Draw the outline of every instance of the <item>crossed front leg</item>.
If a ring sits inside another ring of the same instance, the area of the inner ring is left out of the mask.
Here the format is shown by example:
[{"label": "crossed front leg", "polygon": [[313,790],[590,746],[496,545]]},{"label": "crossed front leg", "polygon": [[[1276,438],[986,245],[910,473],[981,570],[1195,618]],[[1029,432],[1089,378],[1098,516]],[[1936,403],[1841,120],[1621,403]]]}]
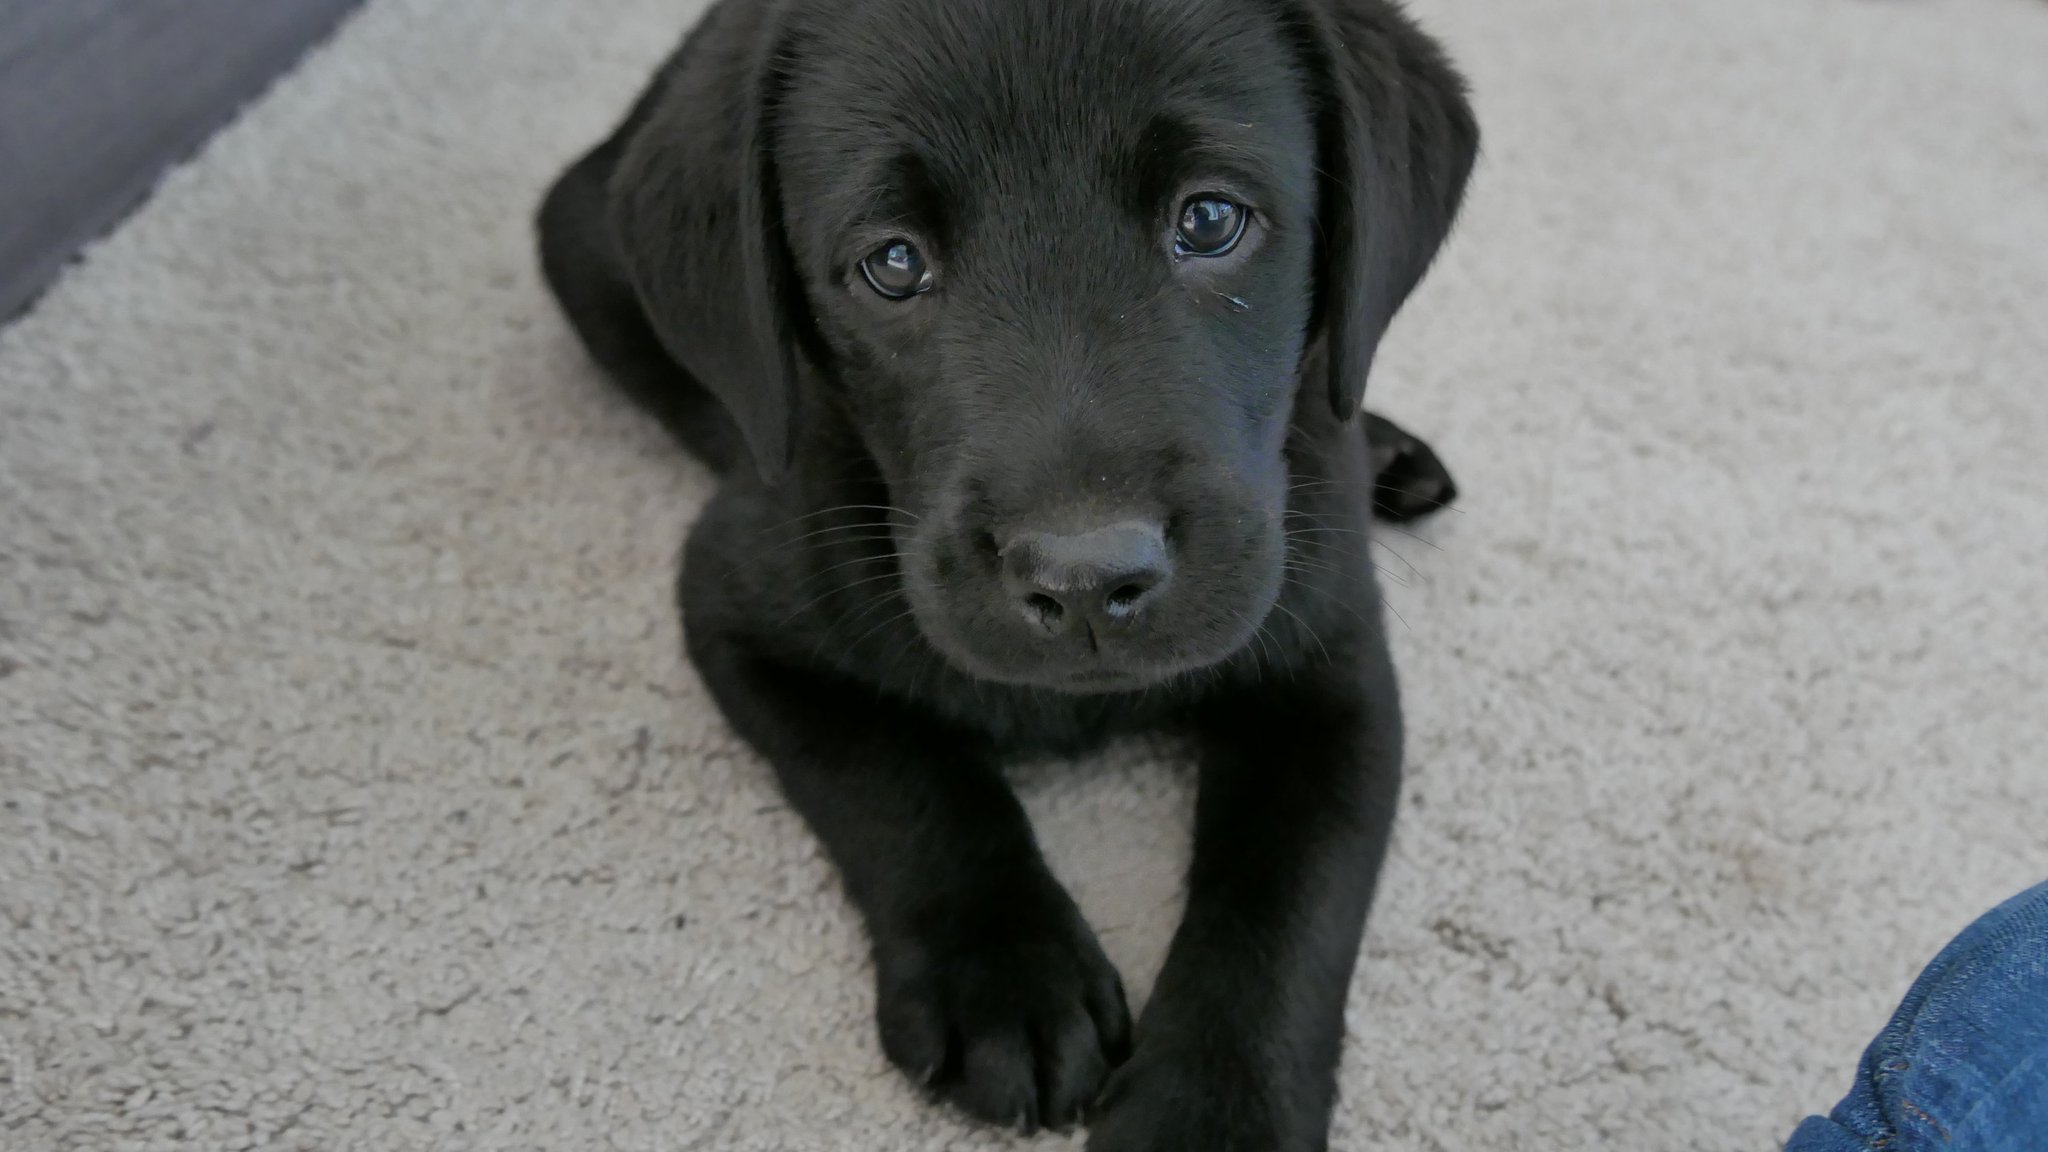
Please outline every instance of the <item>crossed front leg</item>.
[{"label": "crossed front leg", "polygon": [[717,635],[692,636],[692,654],[732,724],[770,762],[788,799],[823,843],[867,925],[876,972],[878,1025],[884,1053],[910,1077],[979,1119],[1029,1130],[1073,1123],[1096,1096],[1107,1074],[1129,1051],[1130,1021],[1120,980],[1076,906],[1046,867],[1022,809],[984,740],[856,685],[769,661]]},{"label": "crossed front leg", "polygon": [[1138,1024],[1134,1055],[1114,1076],[1093,1120],[1089,1152],[1311,1152],[1325,1148],[1342,1040],[1345,1000],[1396,806],[1401,764],[1401,736],[1391,673],[1380,656],[1356,684],[1320,674],[1315,683],[1279,684],[1207,712],[1200,726],[1200,789],[1187,907],[1160,978]]}]

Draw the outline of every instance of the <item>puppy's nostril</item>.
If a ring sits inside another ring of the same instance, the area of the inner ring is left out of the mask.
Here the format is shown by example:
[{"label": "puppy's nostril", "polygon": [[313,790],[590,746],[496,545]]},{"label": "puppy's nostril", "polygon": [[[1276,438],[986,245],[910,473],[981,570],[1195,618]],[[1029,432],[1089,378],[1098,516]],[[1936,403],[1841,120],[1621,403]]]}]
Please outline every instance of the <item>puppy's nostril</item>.
[{"label": "puppy's nostril", "polygon": [[1025,606],[1044,623],[1050,625],[1058,622],[1064,614],[1064,605],[1057,599],[1044,593],[1034,593],[1025,597]]},{"label": "puppy's nostril", "polygon": [[1105,605],[1110,616],[1120,618],[1134,612],[1147,591],[1147,587],[1134,583],[1126,583],[1112,590],[1106,598]]}]

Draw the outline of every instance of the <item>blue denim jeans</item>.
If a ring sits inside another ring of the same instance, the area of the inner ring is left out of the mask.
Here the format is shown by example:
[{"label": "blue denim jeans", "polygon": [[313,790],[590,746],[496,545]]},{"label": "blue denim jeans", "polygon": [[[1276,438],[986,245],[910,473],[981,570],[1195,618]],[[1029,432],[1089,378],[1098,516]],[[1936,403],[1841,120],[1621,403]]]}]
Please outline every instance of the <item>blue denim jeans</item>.
[{"label": "blue denim jeans", "polygon": [[2048,882],[2002,904],[1959,935],[1918,978],[1890,1023],[1865,1052],[1851,1094],[1826,1118],[1810,1117],[1794,1134],[1785,1152],[2041,1152],[2048,1149]]}]

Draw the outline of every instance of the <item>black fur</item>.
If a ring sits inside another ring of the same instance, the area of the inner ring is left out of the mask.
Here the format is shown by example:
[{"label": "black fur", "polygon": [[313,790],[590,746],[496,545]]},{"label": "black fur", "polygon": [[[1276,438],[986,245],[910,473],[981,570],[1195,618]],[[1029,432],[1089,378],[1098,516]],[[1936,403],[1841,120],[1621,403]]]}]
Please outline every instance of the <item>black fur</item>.
[{"label": "black fur", "polygon": [[[1432,43],[1386,0],[722,0],[684,43],[613,137],[567,171],[541,212],[547,278],[595,359],[725,478],[688,541],[681,593],[690,653],[733,726],[762,753],[839,868],[873,941],[882,1042],[890,1060],[975,1116],[1028,1128],[1091,1119],[1093,1152],[1324,1147],[1347,987],[1396,805],[1403,739],[1366,534],[1371,510],[1402,520],[1440,507],[1455,491],[1430,448],[1376,415],[1353,422],[1375,347],[1452,224],[1478,142],[1461,81]],[[1187,911],[1149,1005],[1133,1028],[1115,971],[1045,864],[999,765],[1018,751],[1086,749],[1120,733],[1167,730],[1190,737],[1201,768]],[[1229,257],[1183,258],[1169,243],[1182,201],[1202,191],[1250,204],[1254,223]],[[862,254],[899,237],[915,240],[934,268],[934,290],[904,302],[880,298],[857,270]]]}]

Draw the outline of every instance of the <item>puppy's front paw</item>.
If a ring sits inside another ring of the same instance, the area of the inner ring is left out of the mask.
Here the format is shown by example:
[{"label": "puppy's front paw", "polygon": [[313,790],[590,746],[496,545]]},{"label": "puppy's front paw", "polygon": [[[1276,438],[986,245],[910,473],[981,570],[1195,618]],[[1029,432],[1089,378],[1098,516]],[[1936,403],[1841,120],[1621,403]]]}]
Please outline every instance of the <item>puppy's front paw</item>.
[{"label": "puppy's front paw", "polygon": [[1091,1115],[1087,1152],[1324,1152],[1327,1146],[1327,1117],[1287,1099],[1288,1093],[1268,1078],[1253,1075],[1235,1056],[1200,1051],[1202,1045],[1174,1046],[1146,1042],[1116,1074]]},{"label": "puppy's front paw", "polygon": [[878,1018],[883,1048],[894,1064],[944,1098],[980,1119],[1029,1131],[1072,1124],[1098,1092],[1108,1071],[1128,1054],[1130,1022],[1120,979],[1069,898],[1047,879],[1044,890],[1024,894],[982,892],[919,915],[911,926],[876,939]]}]

